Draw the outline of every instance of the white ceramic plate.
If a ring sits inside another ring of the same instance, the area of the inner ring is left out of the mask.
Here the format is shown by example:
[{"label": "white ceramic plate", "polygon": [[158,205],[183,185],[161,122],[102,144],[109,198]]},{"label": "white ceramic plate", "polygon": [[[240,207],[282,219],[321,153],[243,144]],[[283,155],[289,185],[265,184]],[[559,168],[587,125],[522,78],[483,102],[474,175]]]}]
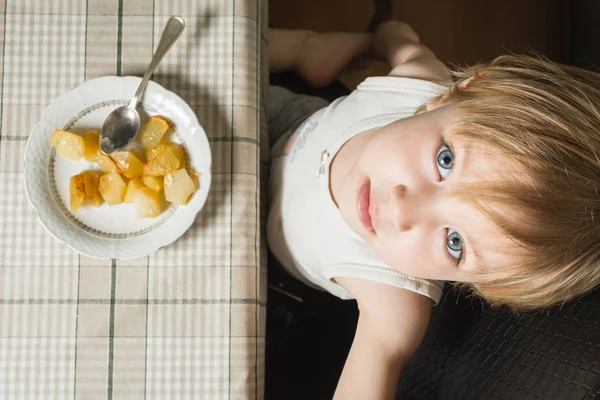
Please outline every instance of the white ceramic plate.
[{"label": "white ceramic plate", "polygon": [[115,108],[128,104],[142,79],[138,77],[103,77],[88,81],[63,94],[49,105],[31,133],[26,145],[24,174],[26,194],[40,221],[50,234],[82,254],[96,258],[130,259],[146,256],[175,241],[188,230],[206,201],[211,183],[211,153],[207,136],[190,108],[180,97],[151,81],[145,91],[141,106],[147,115],[142,115],[142,123],[147,116],[157,114],[167,117],[175,126],[168,139],[182,144],[186,154],[186,167],[189,173],[196,172],[200,176],[195,179],[198,189],[184,206],[167,205],[163,200],[163,211],[158,217],[151,219],[137,219],[134,204],[122,204],[111,207],[104,203],[99,207],[83,206],[74,214],[69,207],[69,187],[70,177],[84,170],[99,170],[98,166],[83,159],[76,162],[62,157],[50,145],[48,139],[54,129],[63,129],[79,133],[89,129],[101,127],[104,120]]}]

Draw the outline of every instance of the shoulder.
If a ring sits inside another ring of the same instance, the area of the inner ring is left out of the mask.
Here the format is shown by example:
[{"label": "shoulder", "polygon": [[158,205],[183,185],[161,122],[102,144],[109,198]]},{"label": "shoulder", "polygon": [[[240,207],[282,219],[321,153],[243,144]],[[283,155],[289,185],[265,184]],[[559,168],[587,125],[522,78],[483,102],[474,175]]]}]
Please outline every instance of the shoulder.
[{"label": "shoulder", "polygon": [[388,92],[396,94],[401,93],[407,95],[418,94],[422,92],[432,95],[438,95],[448,90],[449,83],[436,81],[417,77],[405,76],[388,75],[386,76],[377,76],[369,77],[359,84],[357,88],[353,93],[383,93]]},{"label": "shoulder", "polygon": [[373,109],[382,110],[390,112],[403,112],[413,115],[416,110],[431,99],[448,91],[448,85],[414,77],[398,76],[389,76],[384,76],[370,77],[361,82],[350,97],[360,106],[371,105]]}]

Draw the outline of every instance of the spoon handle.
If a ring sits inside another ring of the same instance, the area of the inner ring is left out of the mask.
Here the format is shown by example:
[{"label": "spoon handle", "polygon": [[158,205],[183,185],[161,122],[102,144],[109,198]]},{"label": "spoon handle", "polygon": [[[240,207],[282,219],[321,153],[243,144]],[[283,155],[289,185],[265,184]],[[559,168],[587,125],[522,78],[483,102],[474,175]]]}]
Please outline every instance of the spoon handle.
[{"label": "spoon handle", "polygon": [[134,96],[129,105],[130,108],[135,108],[140,97],[149,81],[151,76],[163,58],[185,29],[185,22],[180,16],[171,16],[168,21],[164,29],[154,55]]}]

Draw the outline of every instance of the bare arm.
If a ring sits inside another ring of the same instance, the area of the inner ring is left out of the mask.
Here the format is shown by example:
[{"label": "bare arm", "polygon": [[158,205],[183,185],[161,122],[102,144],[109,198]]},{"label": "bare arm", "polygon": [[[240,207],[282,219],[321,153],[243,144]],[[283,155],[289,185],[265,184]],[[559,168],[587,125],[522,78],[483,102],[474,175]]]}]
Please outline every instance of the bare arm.
[{"label": "bare arm", "polygon": [[374,56],[388,62],[392,68],[392,70],[389,75],[420,79],[438,82],[447,82],[450,78],[450,74],[448,68],[435,55],[430,49],[420,43],[419,37],[409,25],[394,21],[390,21],[380,25],[377,29],[373,41],[373,52]]},{"label": "bare arm", "polygon": [[419,345],[427,327],[431,310],[431,300],[414,292],[374,282],[350,278],[336,279],[359,300],[360,315],[354,340],[335,393],[334,400],[343,400],[356,399],[373,400],[394,399],[398,379],[404,366]]}]

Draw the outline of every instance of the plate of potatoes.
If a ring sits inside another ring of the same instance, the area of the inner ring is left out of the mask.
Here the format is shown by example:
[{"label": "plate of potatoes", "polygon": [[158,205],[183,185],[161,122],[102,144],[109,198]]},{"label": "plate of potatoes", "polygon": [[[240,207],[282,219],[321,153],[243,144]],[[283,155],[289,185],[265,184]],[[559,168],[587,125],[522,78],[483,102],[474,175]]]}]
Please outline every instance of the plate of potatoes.
[{"label": "plate of potatoes", "polygon": [[207,200],[211,183],[211,152],[207,136],[190,107],[179,96],[151,81],[137,107],[143,121],[139,133],[130,145],[109,155],[103,153],[99,147],[100,128],[108,115],[119,106],[126,105],[142,79],[137,77],[103,77],[90,80],[63,94],[49,105],[32,131],[26,145],[24,174],[26,194],[40,221],[50,234],[81,254],[95,258],[131,259],[147,256],[178,239],[191,227]]}]

